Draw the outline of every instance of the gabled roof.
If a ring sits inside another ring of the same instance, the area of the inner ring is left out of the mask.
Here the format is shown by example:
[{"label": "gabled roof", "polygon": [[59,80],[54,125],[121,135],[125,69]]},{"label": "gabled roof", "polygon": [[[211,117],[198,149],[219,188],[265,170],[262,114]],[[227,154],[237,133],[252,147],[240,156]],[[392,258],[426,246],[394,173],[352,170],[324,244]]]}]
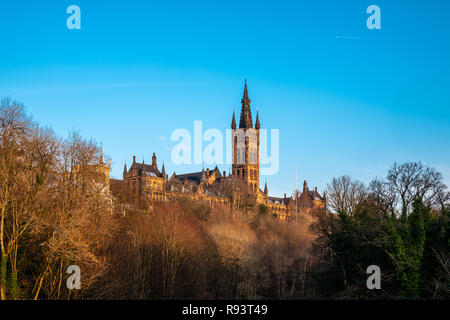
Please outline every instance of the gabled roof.
[{"label": "gabled roof", "polygon": [[315,190],[309,190],[308,192],[308,196],[309,196],[311,200],[323,200],[323,196],[322,196]]},{"label": "gabled roof", "polygon": [[210,171],[210,177],[214,171],[215,172],[216,178],[221,178],[222,176],[222,174],[221,174],[219,169],[218,168],[216,164],[216,168],[215,166],[214,170]]},{"label": "gabled roof", "polygon": [[309,191],[309,195],[312,200],[323,200],[323,196],[320,195],[318,191],[312,190],[314,191]]},{"label": "gabled roof", "polygon": [[300,195],[299,193],[299,200],[304,200],[306,199],[311,201],[314,200],[319,200],[323,201],[324,199],[325,198],[321,195],[315,190],[308,190],[307,189],[306,194],[304,190]]},{"label": "gabled roof", "polygon": [[209,176],[206,176],[207,174],[207,170],[203,171],[190,173],[175,175],[175,179],[180,180],[178,181],[183,182],[186,180],[193,181],[197,183],[201,182],[203,172],[205,173],[206,178],[210,177],[215,173],[216,178],[221,178],[222,176],[217,166],[212,170],[209,170]]},{"label": "gabled roof", "polygon": [[131,167],[130,169],[144,170],[146,176],[149,176],[161,178],[162,176],[162,175],[159,170],[152,165],[134,162]]},{"label": "gabled roof", "polygon": [[186,180],[195,181],[193,182],[200,183],[202,176],[202,171],[199,172],[189,173],[185,174],[177,175],[175,175],[175,179],[180,180],[178,181],[183,182]]}]

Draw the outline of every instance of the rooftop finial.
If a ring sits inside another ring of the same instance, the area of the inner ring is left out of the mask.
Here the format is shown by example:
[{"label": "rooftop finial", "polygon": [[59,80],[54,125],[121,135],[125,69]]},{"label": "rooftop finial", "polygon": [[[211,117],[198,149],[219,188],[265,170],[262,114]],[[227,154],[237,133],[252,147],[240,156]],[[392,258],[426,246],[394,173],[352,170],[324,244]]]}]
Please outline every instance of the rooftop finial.
[{"label": "rooftop finial", "polygon": [[233,112],[232,121],[231,127],[234,131],[236,128],[236,126],[235,113],[233,108]]},{"label": "rooftop finial", "polygon": [[247,99],[249,98],[248,95],[247,81],[245,78],[245,81],[244,92],[243,99]]}]

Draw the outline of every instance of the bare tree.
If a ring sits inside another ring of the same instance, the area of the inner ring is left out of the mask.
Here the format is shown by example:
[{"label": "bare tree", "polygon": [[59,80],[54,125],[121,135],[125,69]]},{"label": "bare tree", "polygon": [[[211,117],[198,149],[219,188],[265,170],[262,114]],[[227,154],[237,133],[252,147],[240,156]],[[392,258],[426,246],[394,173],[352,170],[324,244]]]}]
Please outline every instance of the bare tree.
[{"label": "bare tree", "polygon": [[442,174],[437,171],[433,168],[424,165],[420,162],[408,162],[401,165],[394,164],[389,170],[386,180],[375,179],[370,185],[370,190],[373,196],[379,199],[381,203],[394,212],[399,212],[403,217],[409,214],[414,199],[419,198],[427,205],[432,206],[442,206],[448,199],[448,195],[445,184],[442,181]]},{"label": "bare tree", "polygon": [[8,98],[3,98],[0,103],[0,241],[1,255],[0,278],[0,299],[6,299],[7,268],[8,260],[12,267],[11,272],[11,276],[13,284],[12,294],[13,298],[16,294],[17,280],[17,275],[16,260],[19,240],[30,223],[30,218],[27,211],[24,207],[24,197],[26,197],[30,186],[27,182],[25,158],[28,156],[26,148],[27,142],[27,135],[30,131],[32,126],[31,120],[26,116],[23,105]]},{"label": "bare tree", "polygon": [[338,178],[333,178],[332,182],[327,187],[327,198],[329,207],[335,212],[345,212],[349,214],[353,214],[358,204],[360,204],[365,198],[367,194],[366,188],[362,182],[353,179],[349,176],[345,175]]},{"label": "bare tree", "polygon": [[32,230],[40,241],[35,253],[41,257],[42,262],[37,270],[33,295],[35,299],[39,298],[43,292],[45,297],[55,299],[71,297],[71,292],[66,289],[63,283],[67,266],[74,264],[78,265],[83,273],[83,289],[88,289],[106,271],[108,266],[101,254],[100,250],[112,236],[115,225],[109,197],[104,191],[109,183],[108,176],[104,170],[109,170],[99,164],[99,148],[91,141],[82,139],[78,134],[73,134],[61,144],[60,153],[55,163],[51,178],[52,182],[46,185],[49,193],[41,200],[42,208],[34,218],[36,222]]},{"label": "bare tree", "polygon": [[447,299],[450,295],[450,258],[448,253],[441,250],[433,249],[433,255],[437,263],[439,272],[435,275],[430,285],[433,289],[433,293],[432,297],[439,299]]}]

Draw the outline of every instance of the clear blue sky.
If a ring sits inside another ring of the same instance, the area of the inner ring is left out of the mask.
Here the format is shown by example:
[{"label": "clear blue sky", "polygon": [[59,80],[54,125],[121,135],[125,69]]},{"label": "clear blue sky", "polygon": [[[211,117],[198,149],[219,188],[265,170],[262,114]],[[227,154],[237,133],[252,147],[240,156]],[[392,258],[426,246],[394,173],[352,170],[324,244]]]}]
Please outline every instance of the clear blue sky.
[{"label": "clear blue sky", "polygon": [[[164,159],[167,171],[181,173],[201,169],[201,165],[176,166],[170,162],[170,151],[176,143],[170,141],[171,132],[179,127],[193,130],[193,120],[202,120],[204,128],[229,129],[233,108],[239,112],[245,77],[247,78],[253,113],[258,107],[262,127],[280,129],[280,174],[261,178],[262,187],[266,177],[271,195],[290,193],[295,189],[295,171],[298,167],[299,183],[305,179],[322,190],[333,176],[348,174],[367,182],[376,176],[382,177],[394,162],[419,161],[434,166],[443,173],[448,184],[450,177],[450,0],[347,1],[232,1],[99,1],[95,0],[71,1],[0,1],[0,94],[22,101],[35,119],[65,137],[72,128],[104,145],[104,150],[112,159],[114,177],[121,177],[124,161],[130,164],[134,153],[140,162],[144,156],[148,163],[153,152],[157,153],[159,164]],[[81,7],[81,30],[68,30],[66,9],[71,3]],[[374,3],[381,8],[381,30],[368,30],[366,8]]]}]

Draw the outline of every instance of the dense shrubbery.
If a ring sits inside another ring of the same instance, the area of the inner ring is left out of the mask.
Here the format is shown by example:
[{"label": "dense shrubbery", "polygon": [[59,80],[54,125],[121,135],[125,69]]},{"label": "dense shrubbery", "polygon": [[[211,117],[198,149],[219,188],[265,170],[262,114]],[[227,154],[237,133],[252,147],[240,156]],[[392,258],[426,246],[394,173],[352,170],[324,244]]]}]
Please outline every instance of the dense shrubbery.
[{"label": "dense shrubbery", "polygon": [[[318,237],[315,246],[322,260],[332,262],[323,272],[329,275],[335,275],[328,285],[326,296],[346,298],[435,298],[448,299],[450,295],[450,215],[448,203],[448,192],[442,183],[440,174],[433,170],[418,163],[407,163],[401,166],[394,165],[390,170],[385,181],[376,180],[367,188],[347,177],[335,179],[329,189],[333,212],[319,212],[317,220],[311,228]],[[367,276],[366,270],[369,265],[378,265],[381,269],[381,290],[367,290],[366,283]],[[354,192],[354,186],[358,186],[358,192]],[[335,199],[347,199],[339,202]]]}]

